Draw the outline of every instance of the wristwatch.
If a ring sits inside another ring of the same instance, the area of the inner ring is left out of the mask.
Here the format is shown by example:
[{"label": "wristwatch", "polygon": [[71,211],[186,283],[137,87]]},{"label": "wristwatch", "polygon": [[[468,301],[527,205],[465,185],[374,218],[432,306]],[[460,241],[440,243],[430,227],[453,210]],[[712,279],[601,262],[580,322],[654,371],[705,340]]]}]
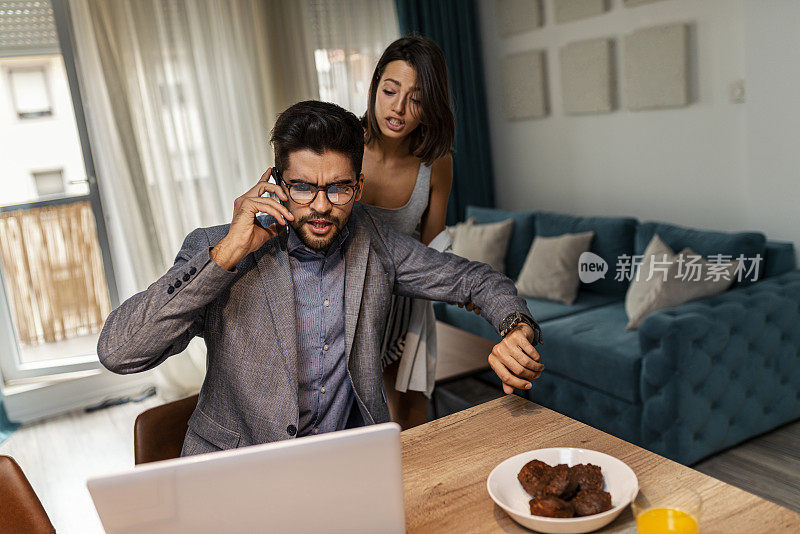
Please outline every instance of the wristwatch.
[{"label": "wristwatch", "polygon": [[501,336],[504,337],[509,333],[517,326],[521,323],[525,323],[532,327],[534,331],[534,344],[541,342],[541,331],[539,325],[531,318],[519,312],[513,312],[504,318],[501,322],[499,328]]}]

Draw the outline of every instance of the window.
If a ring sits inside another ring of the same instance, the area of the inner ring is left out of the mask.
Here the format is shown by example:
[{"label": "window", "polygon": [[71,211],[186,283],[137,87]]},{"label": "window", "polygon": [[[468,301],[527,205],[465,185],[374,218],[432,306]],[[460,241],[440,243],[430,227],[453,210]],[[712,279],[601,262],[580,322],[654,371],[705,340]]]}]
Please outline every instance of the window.
[{"label": "window", "polygon": [[364,53],[354,50],[346,51],[342,49],[316,49],[314,54],[321,100],[336,103],[360,116],[366,111],[370,77],[379,57],[377,54]]},{"label": "window", "polygon": [[[70,47],[63,56],[58,45],[53,9],[49,0],[0,0],[0,129],[2,144],[0,160],[0,269],[0,372],[3,388],[16,381],[48,381],[57,374],[94,371],[100,367],[96,354],[97,336],[116,296],[97,188],[91,180],[93,169],[90,149],[80,144],[85,125],[81,106],[72,98],[74,74],[73,52]],[[55,409],[57,395],[42,387],[38,401]],[[61,1],[61,16],[65,17],[65,4]],[[68,35],[63,40],[68,46],[71,41]],[[47,120],[29,120],[45,116]]]},{"label": "window", "polygon": [[371,77],[376,64],[386,46],[400,36],[394,0],[308,0],[308,25],[311,30],[308,53],[313,54],[320,99],[335,103],[360,116],[366,111],[368,94]]},{"label": "window", "polygon": [[48,116],[52,115],[52,105],[47,83],[46,73],[43,67],[14,69],[8,71],[13,103],[18,117],[24,119]]},{"label": "window", "polygon": [[59,169],[53,170],[35,172],[32,173],[37,194],[40,197],[65,193],[65,186],[63,176],[63,169]]}]

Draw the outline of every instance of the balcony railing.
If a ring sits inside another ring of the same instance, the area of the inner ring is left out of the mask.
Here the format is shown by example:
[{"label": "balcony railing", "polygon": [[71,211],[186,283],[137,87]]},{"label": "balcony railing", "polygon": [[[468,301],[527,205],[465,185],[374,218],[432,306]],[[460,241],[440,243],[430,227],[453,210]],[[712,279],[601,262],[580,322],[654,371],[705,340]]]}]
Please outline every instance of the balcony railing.
[{"label": "balcony railing", "polygon": [[0,264],[11,311],[20,344],[28,346],[61,341],[98,332],[110,310],[110,303],[93,213],[88,198],[81,197],[3,209],[0,217]]}]

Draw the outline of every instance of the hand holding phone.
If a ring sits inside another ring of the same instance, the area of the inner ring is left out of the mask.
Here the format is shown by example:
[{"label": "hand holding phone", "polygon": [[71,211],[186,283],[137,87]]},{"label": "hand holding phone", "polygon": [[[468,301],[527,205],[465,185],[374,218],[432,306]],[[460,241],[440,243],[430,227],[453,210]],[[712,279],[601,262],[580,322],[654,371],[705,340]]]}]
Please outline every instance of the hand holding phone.
[{"label": "hand holding phone", "polygon": [[[234,201],[234,214],[227,234],[211,251],[211,258],[221,267],[231,270],[249,254],[260,248],[268,241],[283,231],[283,227],[295,218],[283,203],[288,201],[288,196],[278,184],[268,182],[273,169],[269,168],[261,177],[255,186]],[[273,217],[277,221],[268,227],[263,227],[256,218],[258,213],[264,213]]]}]

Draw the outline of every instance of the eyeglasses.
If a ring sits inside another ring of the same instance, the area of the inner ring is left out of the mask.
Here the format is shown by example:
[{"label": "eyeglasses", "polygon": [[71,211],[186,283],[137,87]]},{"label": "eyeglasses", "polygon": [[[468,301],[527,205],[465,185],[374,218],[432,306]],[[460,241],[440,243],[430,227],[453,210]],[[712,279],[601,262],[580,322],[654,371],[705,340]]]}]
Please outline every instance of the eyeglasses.
[{"label": "eyeglasses", "polygon": [[289,183],[283,177],[282,172],[275,169],[276,180],[278,183],[283,182],[287,188],[289,196],[296,204],[307,205],[315,200],[320,190],[324,191],[330,203],[336,205],[344,205],[350,202],[353,198],[357,190],[357,186],[349,184],[331,184],[321,187],[305,182],[299,182]]}]

